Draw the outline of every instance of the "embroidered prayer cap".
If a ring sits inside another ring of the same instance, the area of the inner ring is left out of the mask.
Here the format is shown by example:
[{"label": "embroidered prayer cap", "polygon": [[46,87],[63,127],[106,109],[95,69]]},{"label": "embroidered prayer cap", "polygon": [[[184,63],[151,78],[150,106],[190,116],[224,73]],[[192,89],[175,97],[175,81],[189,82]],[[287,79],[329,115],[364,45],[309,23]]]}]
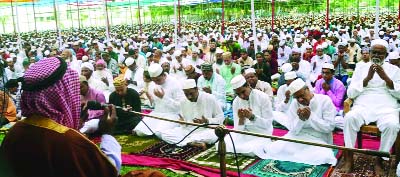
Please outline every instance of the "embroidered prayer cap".
[{"label": "embroidered prayer cap", "polygon": [[135,61],[132,57],[128,57],[125,61],[125,65],[128,66],[129,66],[135,63]]},{"label": "embroidered prayer cap", "polygon": [[288,90],[289,90],[291,95],[292,95],[306,86],[305,82],[300,78],[299,78],[295,80],[289,85]]},{"label": "embroidered prayer cap", "polygon": [[191,65],[189,65],[185,67],[184,70],[186,73],[190,73],[194,72],[195,68]]},{"label": "embroidered prayer cap", "polygon": [[89,63],[90,62],[86,62],[81,64],[81,69],[86,68],[92,71],[94,71],[94,69],[93,64]]},{"label": "embroidered prayer cap", "polygon": [[196,83],[194,79],[188,79],[184,81],[183,84],[183,89],[187,89],[196,88],[196,86],[197,88]]},{"label": "embroidered prayer cap", "polygon": [[113,82],[115,88],[116,87],[121,87],[126,85],[126,80],[121,76],[117,77],[116,77]]},{"label": "embroidered prayer cap", "polygon": [[245,70],[245,75],[249,74],[250,73],[256,73],[255,69],[253,68],[249,68]]},{"label": "embroidered prayer cap", "polygon": [[148,70],[150,77],[157,77],[161,75],[163,71],[162,66],[160,64],[154,63],[150,65],[148,69]]},{"label": "embroidered prayer cap", "polygon": [[291,63],[286,63],[282,65],[281,68],[282,72],[285,73],[292,71],[293,67],[292,67]]},{"label": "embroidered prayer cap", "polygon": [[297,78],[297,76],[296,72],[292,71],[288,72],[284,74],[284,79],[287,80],[291,80]]},{"label": "embroidered prayer cap", "polygon": [[381,45],[385,47],[388,52],[388,45],[387,41],[386,41],[382,39],[376,39],[372,41],[371,42],[371,48],[376,45]]},{"label": "embroidered prayer cap", "polygon": [[212,71],[213,69],[211,64],[207,62],[203,63],[201,66],[201,70],[204,71]]},{"label": "embroidered prayer cap", "polygon": [[28,117],[34,115],[39,115],[47,117],[65,126],[76,129],[79,129],[80,109],[80,97],[79,93],[80,87],[79,77],[77,72],[68,67],[67,63],[63,59],[53,57],[42,59],[34,64],[25,72],[22,87],[23,90],[21,98],[21,105],[22,115]]},{"label": "embroidered prayer cap", "polygon": [[335,70],[334,65],[330,63],[324,63],[322,67],[324,69],[328,69]]},{"label": "embroidered prayer cap", "polygon": [[246,82],[245,77],[244,79],[243,75],[238,75],[234,77],[231,81],[231,85],[233,89],[236,89],[243,86]]}]

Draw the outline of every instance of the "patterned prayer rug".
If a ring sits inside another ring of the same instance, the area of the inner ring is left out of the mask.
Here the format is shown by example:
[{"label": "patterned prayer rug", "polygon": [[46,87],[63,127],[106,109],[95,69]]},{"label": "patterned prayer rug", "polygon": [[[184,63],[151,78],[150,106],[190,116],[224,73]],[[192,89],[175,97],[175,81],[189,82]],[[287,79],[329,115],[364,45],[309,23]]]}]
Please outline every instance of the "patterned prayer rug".
[{"label": "patterned prayer rug", "polygon": [[120,144],[122,148],[122,153],[125,154],[139,153],[153,145],[161,141],[154,136],[142,137],[131,135],[116,135],[115,137],[116,139]]},{"label": "patterned prayer rug", "polygon": [[[349,174],[345,174],[340,172],[343,166],[344,162],[344,158],[341,158],[338,163],[336,168],[332,171],[331,177],[375,177],[374,170],[374,162],[376,157],[368,155],[356,153],[354,155],[354,172]],[[394,164],[394,160],[390,159],[392,160],[386,161],[384,161],[384,170],[386,173],[385,177],[386,176],[395,176],[393,175],[389,175],[390,171],[392,170],[392,171],[396,169],[396,164]]]},{"label": "patterned prayer rug", "polygon": [[[215,147],[215,145],[207,150],[199,154],[188,160],[188,162],[191,162],[202,166],[206,166],[219,169],[220,165],[219,161],[220,162],[218,153]],[[255,157],[251,157],[238,154],[238,157],[239,167],[241,171],[254,162],[259,158]],[[237,171],[237,168],[234,154],[232,153],[227,153],[226,156],[226,164],[227,170],[233,171]]]},{"label": "patterned prayer rug", "polygon": [[[330,165],[313,165],[284,161],[282,161],[267,159],[260,161],[253,165],[243,172],[245,174],[249,174],[259,176],[283,177],[322,177],[326,175],[331,168]],[[336,156],[338,151],[334,149]]]},{"label": "patterned prayer rug", "polygon": [[186,160],[203,151],[203,149],[199,147],[189,146],[178,147],[178,146],[171,145],[165,142],[160,142],[146,149],[139,153],[137,154],[151,156],[155,157],[168,158],[179,160]]},{"label": "patterned prayer rug", "polygon": [[157,170],[161,172],[168,177],[192,177],[199,176],[193,172],[184,171],[180,171],[168,169],[154,168],[150,167],[138,166],[122,166],[121,169],[120,174],[123,175],[133,170],[144,170],[148,169]]}]

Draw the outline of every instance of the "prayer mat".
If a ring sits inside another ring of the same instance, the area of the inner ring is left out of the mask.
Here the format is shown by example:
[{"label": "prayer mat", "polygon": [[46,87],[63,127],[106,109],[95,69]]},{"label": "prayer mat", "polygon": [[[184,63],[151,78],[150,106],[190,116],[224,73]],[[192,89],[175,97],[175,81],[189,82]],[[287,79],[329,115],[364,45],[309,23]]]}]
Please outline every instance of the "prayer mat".
[{"label": "prayer mat", "polygon": [[179,146],[172,145],[162,141],[146,149],[139,153],[138,154],[149,156],[165,158],[169,158],[179,160],[186,160],[203,151],[203,149],[199,147],[189,146],[177,147]]},{"label": "prayer mat", "polygon": [[[219,161],[220,162],[218,153],[215,146],[214,146],[188,160],[188,162],[192,162],[192,163],[204,166],[206,166],[219,169],[220,165]],[[251,164],[255,162],[258,158],[256,157],[252,157],[241,155],[242,154],[237,154],[238,161],[239,165],[239,168],[241,171]],[[237,167],[235,157],[233,153],[227,153],[226,156],[226,164],[227,170],[233,171],[237,171]]]},{"label": "prayer mat", "polygon": [[[354,172],[352,173],[347,174],[343,173],[340,172],[343,167],[344,163],[344,158],[341,158],[338,163],[336,168],[335,168],[331,174],[331,177],[375,177],[374,171],[374,167],[375,159],[376,157],[368,155],[358,153],[354,153]],[[384,164],[384,171],[386,172],[385,176],[395,176],[394,174],[389,175],[390,171],[395,171],[396,169],[396,165],[394,161],[396,160],[392,159],[388,161],[384,161],[383,166]]]},{"label": "prayer mat", "polygon": [[120,174],[123,175],[133,170],[147,170],[145,169],[157,170],[161,172],[168,177],[194,177],[199,176],[193,172],[185,171],[180,171],[168,169],[156,168],[140,166],[127,166],[123,165],[121,168]]},{"label": "prayer mat", "polygon": [[141,137],[132,135],[115,135],[116,140],[119,142],[122,148],[122,153],[125,154],[129,154],[142,152],[142,151],[159,142],[161,141],[154,136]]},{"label": "prayer mat", "polygon": [[5,133],[0,133],[0,144],[1,146],[2,142],[4,139],[6,135]]},{"label": "prayer mat", "polygon": [[[329,165],[312,165],[300,163],[285,161],[273,160],[269,159],[265,159],[260,161],[253,165],[243,172],[245,174],[249,174],[257,176],[262,176],[285,177],[326,177],[332,167]],[[338,151],[334,149],[336,156]]]}]

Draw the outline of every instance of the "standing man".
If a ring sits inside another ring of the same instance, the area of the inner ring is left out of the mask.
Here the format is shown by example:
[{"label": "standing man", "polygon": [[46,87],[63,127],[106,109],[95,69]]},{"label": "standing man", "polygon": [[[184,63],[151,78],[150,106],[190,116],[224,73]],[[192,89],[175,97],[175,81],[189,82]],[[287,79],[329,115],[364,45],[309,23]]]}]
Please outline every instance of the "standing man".
[{"label": "standing man", "polygon": [[[273,130],[272,123],[273,118],[271,101],[268,95],[258,90],[252,88],[247,84],[245,79],[242,75],[238,75],[233,78],[231,82],[233,90],[238,96],[234,99],[232,107],[233,108],[234,130],[247,131],[264,134],[271,135]],[[233,133],[232,136],[233,140],[235,143],[236,152],[251,156],[259,155],[265,145],[271,143],[270,139],[246,135]],[[231,140],[226,136],[226,148],[227,152],[234,152],[233,146]]]},{"label": "standing man", "polygon": [[[183,82],[183,91],[187,99],[183,100],[180,105],[180,119],[186,122],[196,123],[203,124],[222,124],[224,118],[224,114],[218,102],[213,95],[205,92],[200,92],[197,87],[194,79],[188,79]],[[215,143],[218,138],[217,137],[212,129],[201,128],[197,130],[190,135],[185,140],[178,144],[178,146],[184,146],[188,144],[199,146],[205,148],[206,144],[210,144]],[[180,126],[170,130],[162,135],[163,140],[169,143],[177,143],[181,140],[191,131],[197,127],[185,125],[180,125]]]},{"label": "standing man", "polygon": [[[381,133],[382,131],[379,151],[389,152],[396,139],[399,128],[399,106],[397,100],[400,99],[400,69],[396,66],[390,64],[384,61],[388,54],[388,43],[384,40],[380,39],[372,40],[370,54],[372,62],[367,63],[363,65],[354,72],[351,83],[347,92],[348,97],[354,99],[353,107],[345,116],[344,134],[345,146],[353,148],[355,145],[357,134],[361,126],[365,124],[367,125],[372,122],[376,122]],[[345,151],[345,164],[343,170],[346,173],[352,172],[353,168],[353,153],[349,151]],[[382,164],[382,158],[376,158],[375,167],[375,173],[379,176],[383,176],[384,170]]]}]

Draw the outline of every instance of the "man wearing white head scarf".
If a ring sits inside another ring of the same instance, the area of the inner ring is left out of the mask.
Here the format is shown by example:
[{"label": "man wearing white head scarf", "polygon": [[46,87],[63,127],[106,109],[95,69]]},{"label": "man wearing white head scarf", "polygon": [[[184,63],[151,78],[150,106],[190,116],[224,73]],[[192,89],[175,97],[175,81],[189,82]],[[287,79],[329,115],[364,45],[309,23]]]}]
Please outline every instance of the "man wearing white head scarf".
[{"label": "man wearing white head scarf", "polygon": [[[247,131],[264,134],[271,135],[273,130],[272,123],[273,118],[271,101],[268,95],[256,89],[252,89],[246,82],[246,79],[242,75],[238,75],[231,80],[231,84],[234,91],[238,96],[234,100],[232,106],[233,110],[234,126],[235,130]],[[259,156],[260,153],[263,154],[263,146],[270,143],[270,139],[246,135],[232,133],[232,137],[234,142],[237,153],[242,153],[246,155],[253,156]],[[233,146],[231,140],[226,136],[226,148],[227,152],[234,152]]]},{"label": "man wearing white head scarf", "polygon": [[[332,102],[329,97],[325,95],[313,94],[302,79],[299,78],[290,83],[288,89],[290,93],[294,98],[289,107],[288,113],[288,126],[289,132],[284,136],[285,138],[296,139],[325,144],[333,144],[332,132],[335,126],[335,120],[336,110]],[[295,143],[284,141],[275,141],[270,144],[265,146],[264,150],[265,154],[259,157],[284,161],[289,161],[314,165],[328,164],[335,165],[337,161],[332,150],[328,148]]]},{"label": "man wearing white head scarf", "polygon": [[[183,82],[183,92],[185,93],[186,99],[183,100],[180,105],[180,119],[187,122],[203,124],[205,123],[214,124],[222,124],[224,119],[224,115],[222,109],[219,104],[214,95],[204,92],[199,91],[197,87],[194,79],[188,79]],[[184,140],[177,145],[180,146],[184,146],[188,144],[201,145],[201,147],[205,147],[205,144],[210,144],[215,143],[218,138],[217,137],[212,129],[207,129],[201,128],[194,132]],[[177,143],[181,140],[191,131],[197,127],[185,125],[180,125],[180,126],[170,130],[164,133],[161,138],[165,141],[169,143]]]},{"label": "man wearing white head scarf", "polygon": [[102,92],[105,96],[107,103],[108,101],[109,96],[114,89],[114,88],[110,82],[108,87],[106,84],[99,79],[95,78],[93,74],[94,72],[94,68],[93,64],[89,63],[90,62],[86,62],[81,65],[81,75],[85,76],[87,80],[89,87],[90,87]]},{"label": "man wearing white head scarf", "polygon": [[[381,39],[377,39],[372,41],[370,54],[371,60],[367,63],[359,66],[353,74],[352,81],[347,92],[348,97],[354,99],[353,107],[345,116],[344,134],[345,144],[346,147],[354,147],[357,133],[362,125],[376,122],[379,129],[382,133],[379,151],[389,152],[397,136],[399,129],[399,106],[397,100],[400,99],[400,69],[396,66],[390,64],[384,61],[388,54],[388,43]],[[345,152],[345,156],[346,162],[342,172],[351,172],[353,169],[353,154],[350,152]],[[383,171],[382,164],[382,158],[376,158],[375,169],[377,175],[382,175]]]}]

